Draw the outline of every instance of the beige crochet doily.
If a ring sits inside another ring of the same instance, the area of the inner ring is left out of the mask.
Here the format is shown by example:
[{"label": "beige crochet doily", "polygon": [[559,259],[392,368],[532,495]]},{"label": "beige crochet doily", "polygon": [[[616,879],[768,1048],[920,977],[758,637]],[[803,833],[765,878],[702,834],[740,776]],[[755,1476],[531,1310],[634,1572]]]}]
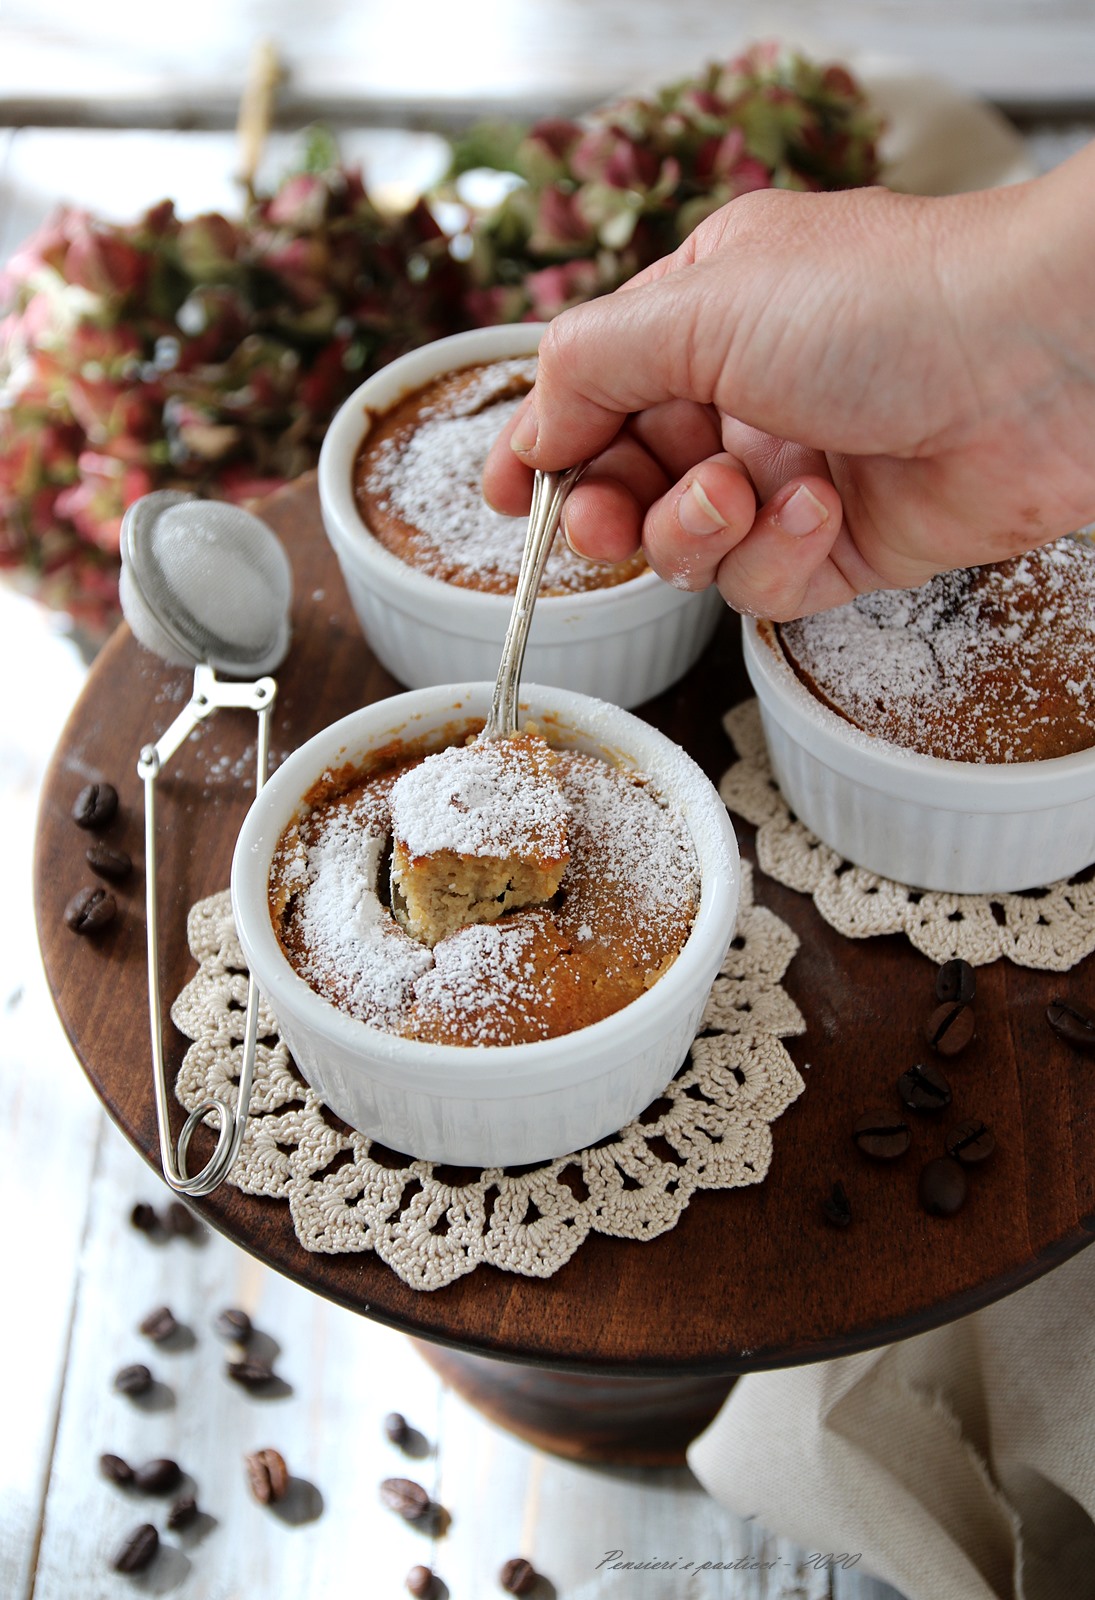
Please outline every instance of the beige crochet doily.
[{"label": "beige crochet doily", "polygon": [[[297,1237],[310,1252],[343,1253],[373,1250],[413,1289],[438,1289],[486,1263],[503,1270],[544,1278],[560,1270],[591,1231],[632,1240],[651,1239],[674,1227],[694,1191],[759,1183],[767,1173],[772,1145],[770,1125],[805,1088],[780,1039],[804,1031],[803,1018],[780,984],[799,942],[778,916],[753,903],[751,873],[745,863],[738,927],[686,1063],[658,1100],[614,1138],[528,1170],[487,1169],[468,1181],[444,1166],[395,1155],[338,1123],[297,1072],[271,1013],[263,1005],[250,1112],[240,1155],[229,1181],[246,1192],[287,1201]],[[189,1111],[208,1096],[233,1099],[239,1069],[247,975],[227,891],[195,904],[188,919],[189,946],[199,968],[172,1005],[172,1020],[191,1042],[176,1080],[176,1096]]]},{"label": "beige crochet doily", "polygon": [[757,827],[756,850],[759,868],[781,884],[811,896],[823,919],[849,939],[904,932],[914,946],[938,964],[957,955],[978,966],[1005,956],[1021,966],[1050,971],[1067,971],[1095,949],[1095,881],[1060,880],[1044,889],[989,896],[919,891],[852,865],[805,828],[791,813],[773,778],[756,699],[732,708],[723,723],[740,759],[723,777],[719,791],[728,808]]}]

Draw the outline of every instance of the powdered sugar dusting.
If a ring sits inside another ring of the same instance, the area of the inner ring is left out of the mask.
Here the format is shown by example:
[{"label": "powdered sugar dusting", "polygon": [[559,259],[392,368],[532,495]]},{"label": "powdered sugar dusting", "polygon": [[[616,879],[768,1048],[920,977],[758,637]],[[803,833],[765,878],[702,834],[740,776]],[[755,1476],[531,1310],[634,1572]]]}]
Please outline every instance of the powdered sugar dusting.
[{"label": "powdered sugar dusting", "polygon": [[882,591],[863,596],[848,605],[779,626],[786,654],[826,702],[858,727],[900,746],[947,758],[976,762],[1013,762],[1051,757],[1095,745],[1095,549],[1083,542],[1067,539],[1001,564],[941,574],[916,591]]},{"label": "powdered sugar dusting", "polygon": [[551,753],[525,739],[478,741],[433,754],[398,778],[391,791],[393,831],[411,857],[426,857],[445,850],[464,855],[501,858],[562,855],[565,845],[568,811],[561,792],[547,768]]},{"label": "powdered sugar dusting", "polygon": [[460,928],[430,950],[402,932],[379,892],[392,824],[392,798],[404,777],[365,779],[335,799],[320,803],[284,835],[270,876],[274,923],[292,964],[319,993],[362,1021],[408,1036],[473,1045],[510,1043],[558,1035],[609,1014],[639,995],[671,964],[688,935],[699,902],[700,878],[695,849],[683,817],[664,803],[644,778],[577,752],[559,751],[555,773],[569,817],[570,859],[556,903],[510,913],[489,925]]},{"label": "powdered sugar dusting", "polygon": [[[489,449],[535,379],[536,359],[515,358],[449,374],[423,390],[414,414],[399,407],[367,438],[355,470],[356,491],[366,520],[380,539],[404,559],[436,577],[459,586],[513,593],[526,532],[526,518],[505,516],[491,509],[482,498],[481,478]],[[645,569],[641,559],[615,567],[594,564],[577,557],[561,537],[554,541],[545,569],[541,592],[563,594],[617,583]],[[404,528],[387,526],[388,518],[395,518]]]}]

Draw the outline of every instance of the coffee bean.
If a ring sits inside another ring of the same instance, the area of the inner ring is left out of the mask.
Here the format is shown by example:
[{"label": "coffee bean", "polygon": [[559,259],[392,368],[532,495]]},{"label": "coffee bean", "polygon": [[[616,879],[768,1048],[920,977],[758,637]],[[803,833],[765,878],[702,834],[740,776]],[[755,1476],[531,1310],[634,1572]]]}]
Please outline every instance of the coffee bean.
[{"label": "coffee bean", "polygon": [[73,931],[82,935],[95,935],[107,927],[115,918],[117,911],[117,903],[112,893],[100,886],[85,886],[68,901],[63,914],[64,923]]},{"label": "coffee bean", "polygon": [[153,1458],[134,1469],[133,1480],[136,1487],[144,1492],[155,1494],[166,1493],[177,1485],[182,1475],[180,1467],[174,1460],[167,1458]]},{"label": "coffee bean", "polygon": [[118,807],[118,792],[107,782],[87,784],[80,792],[72,808],[72,816],[77,825],[86,829],[100,829],[106,827],[115,817]]},{"label": "coffee bean", "polygon": [[247,1343],[253,1332],[253,1326],[249,1315],[243,1310],[236,1308],[227,1308],[218,1315],[214,1324],[214,1331],[223,1339],[240,1343]]},{"label": "coffee bean", "polygon": [[156,1343],[161,1343],[171,1338],[177,1331],[179,1325],[170,1308],[162,1305],[150,1313],[139,1323],[139,1331]]},{"label": "coffee bean", "polygon": [[905,1153],[909,1146],[911,1137],[908,1123],[890,1111],[870,1111],[858,1119],[853,1134],[853,1140],[863,1154],[875,1160],[886,1161],[896,1159]]},{"label": "coffee bean", "polygon": [[405,1586],[414,1600],[431,1600],[435,1593],[435,1581],[433,1572],[427,1567],[420,1565],[416,1565],[409,1570],[405,1580]]},{"label": "coffee bean", "polygon": [[968,1004],[975,998],[976,978],[974,969],[970,964],[960,958],[955,958],[944,963],[938,970],[935,989],[937,999],[941,1002],[957,1002]]},{"label": "coffee bean", "polygon": [[168,1208],[164,1220],[165,1229],[169,1234],[179,1237],[191,1237],[200,1231],[200,1223],[187,1206],[180,1201],[172,1201]]},{"label": "coffee bean", "polygon": [[176,1499],[172,1504],[167,1514],[166,1525],[171,1531],[178,1531],[192,1524],[197,1519],[198,1511],[196,1499],[192,1494],[185,1494]]},{"label": "coffee bean", "polygon": [[967,1197],[968,1183],[965,1171],[958,1162],[948,1157],[941,1157],[927,1163],[920,1173],[918,1189],[921,1205],[929,1214],[937,1216],[951,1216],[959,1210]]},{"label": "coffee bean", "polygon": [[1095,1010],[1080,1002],[1059,997],[1052,1000],[1046,1011],[1047,1020],[1054,1031],[1069,1043],[1084,1049],[1095,1049]]},{"label": "coffee bean", "polygon": [[825,1218],[832,1226],[843,1228],[848,1226],[853,1218],[849,1199],[843,1185],[839,1180],[832,1184],[830,1194],[822,1203],[822,1211]]},{"label": "coffee bean", "polygon": [[403,1447],[407,1442],[411,1431],[406,1419],[403,1415],[397,1412],[392,1412],[385,1417],[383,1423],[383,1430],[387,1439],[396,1446]]},{"label": "coffee bean", "polygon": [[939,1069],[930,1063],[926,1065],[915,1065],[899,1076],[897,1084],[897,1091],[902,1101],[909,1109],[924,1112],[937,1112],[951,1104],[952,1095],[949,1083]]},{"label": "coffee bean", "polygon": [[925,1037],[930,1046],[944,1056],[955,1056],[968,1046],[975,1034],[975,1015],[971,1006],[956,1001],[940,1005],[931,1015],[925,1027]]},{"label": "coffee bean", "polygon": [[523,1558],[513,1558],[505,1562],[499,1573],[499,1582],[502,1589],[511,1594],[521,1596],[529,1594],[538,1581],[538,1574],[530,1562]]},{"label": "coffee bean", "polygon": [[390,1478],[382,1481],[380,1488],[380,1497],[383,1504],[409,1522],[421,1521],[430,1512],[431,1502],[427,1492],[419,1483],[403,1478]]},{"label": "coffee bean", "polygon": [[949,1130],[945,1142],[947,1154],[965,1166],[978,1164],[991,1156],[995,1148],[995,1138],[990,1128],[978,1119],[967,1119]]},{"label": "coffee bean", "polygon": [[96,874],[114,882],[123,882],[132,872],[132,859],[126,851],[108,845],[101,841],[97,841],[88,848],[85,855],[88,864]]},{"label": "coffee bean", "polygon": [[244,1457],[250,1488],[254,1498],[264,1505],[274,1503],[284,1498],[289,1486],[289,1474],[284,1458],[276,1449],[263,1448]]},{"label": "coffee bean", "polygon": [[141,1571],[148,1567],[156,1555],[159,1547],[159,1538],[156,1528],[150,1524],[145,1524],[138,1527],[129,1534],[117,1551],[111,1563],[113,1570],[120,1573],[129,1574]]},{"label": "coffee bean", "polygon": [[119,1370],[115,1375],[113,1382],[114,1390],[131,1397],[136,1397],[145,1393],[151,1388],[153,1381],[152,1374],[145,1364],[131,1364]]},{"label": "coffee bean", "polygon": [[111,1482],[121,1485],[127,1485],[132,1483],[134,1479],[134,1472],[132,1467],[120,1456],[110,1453],[100,1455],[99,1464],[101,1474]]},{"label": "coffee bean", "polygon": [[136,1230],[147,1233],[155,1231],[159,1225],[159,1217],[154,1207],[146,1202],[138,1202],[133,1207],[130,1214],[130,1223]]},{"label": "coffee bean", "polygon": [[255,1358],[244,1358],[237,1361],[227,1362],[226,1373],[235,1382],[248,1389],[257,1390],[273,1382],[275,1378],[275,1374],[268,1361]]}]

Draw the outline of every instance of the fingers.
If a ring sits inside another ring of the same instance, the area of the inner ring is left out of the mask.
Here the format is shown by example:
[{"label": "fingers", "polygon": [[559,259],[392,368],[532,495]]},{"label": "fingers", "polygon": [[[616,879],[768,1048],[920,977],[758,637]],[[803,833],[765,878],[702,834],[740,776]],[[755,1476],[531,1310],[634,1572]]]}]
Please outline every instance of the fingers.
[{"label": "fingers", "polygon": [[651,505],[643,524],[643,548],[650,566],[666,581],[679,589],[698,590],[713,584],[721,564],[730,549],[746,537],[753,523],[756,507],[754,492],[739,463],[726,453],[720,453],[699,464],[658,501]]},{"label": "fingers", "polygon": [[645,507],[665,494],[670,480],[661,466],[638,441],[625,432],[618,435],[612,445],[596,459],[590,469],[568,497],[563,510],[563,532],[576,553],[594,560],[613,562],[627,559],[639,549]]},{"label": "fingers", "polygon": [[532,471],[513,451],[510,444],[511,436],[524,408],[529,403],[526,399],[502,430],[492,446],[485,463],[482,478],[483,493],[489,505],[499,512],[513,516],[526,515],[530,509],[532,489]]},{"label": "fingers", "polygon": [[822,477],[810,477],[786,484],[761,508],[746,535],[725,552],[714,576],[721,594],[733,608],[747,614],[783,620],[846,603],[858,592],[840,567],[838,544],[844,518],[840,497],[832,482]]}]

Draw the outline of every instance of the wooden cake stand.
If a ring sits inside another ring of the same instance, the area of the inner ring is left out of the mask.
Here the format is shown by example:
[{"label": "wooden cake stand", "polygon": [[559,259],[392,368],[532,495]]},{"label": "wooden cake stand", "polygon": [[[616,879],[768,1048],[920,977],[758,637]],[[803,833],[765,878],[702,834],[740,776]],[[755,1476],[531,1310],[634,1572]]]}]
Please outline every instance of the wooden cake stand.
[{"label": "wooden cake stand", "polygon": [[[1044,1008],[1054,994],[1093,997],[1092,961],[1060,977],[998,963],[978,972],[977,1041],[946,1069],[955,1089],[955,1114],[981,1116],[994,1127],[998,1149],[971,1183],[967,1205],[951,1219],[929,1217],[917,1204],[919,1168],[941,1150],[945,1124],[913,1116],[913,1148],[895,1165],[872,1165],[853,1148],[851,1130],[862,1111],[894,1102],[897,1075],[924,1055],[922,1027],[934,1004],[934,966],[898,936],[851,942],[825,925],[811,901],[757,874],[757,893],[802,939],[784,983],[809,1025],[788,1047],[808,1088],[775,1125],[772,1168],[759,1186],[694,1195],[675,1230],[646,1243],[591,1235],[562,1270],[542,1282],[484,1267],[432,1294],[413,1291],[371,1253],[333,1256],[306,1253],[295,1238],[287,1205],[222,1187],[196,1209],[245,1250],[324,1297],[420,1338],[426,1358],[476,1404],[528,1439],[576,1458],[672,1462],[716,1410],[736,1374],[845,1355],[917,1333],[980,1308],[1047,1271],[1095,1239],[1095,1065],[1049,1031]],[[190,693],[190,673],[163,666],[122,627],[99,656],[55,754],[44,790],[36,847],[36,911],[48,982],[77,1057],[114,1120],[151,1165],[160,1165],[148,1042],[143,888],[140,872],[118,891],[121,915],[99,938],[77,937],[63,923],[64,905],[88,877],[70,807],[85,783],[106,779],[120,791],[121,815],[108,836],[137,855],[142,831],[137,752],[161,732]],[[322,529],[314,480],[305,478],[259,508],[283,540],[295,568],[294,643],[280,673],[272,746],[282,755],[358,705],[399,691],[364,644]],[[204,742],[183,749],[160,783],[161,992],[172,998],[195,969],[186,944],[186,914],[195,901],[227,886],[233,843],[246,806],[243,750],[254,728],[224,712],[207,734],[227,752],[215,773]],[[684,746],[716,781],[734,757],[721,726],[721,713],[748,694],[734,619],[728,614],[716,642],[688,677],[641,713]],[[851,1226],[838,1231],[822,1218],[821,1203],[840,1179],[855,1210]],[[168,1068],[175,1072],[187,1042],[176,1035]],[[207,1158],[203,1132],[195,1141],[193,1169]],[[751,829],[740,827],[744,854],[751,855]]]}]

